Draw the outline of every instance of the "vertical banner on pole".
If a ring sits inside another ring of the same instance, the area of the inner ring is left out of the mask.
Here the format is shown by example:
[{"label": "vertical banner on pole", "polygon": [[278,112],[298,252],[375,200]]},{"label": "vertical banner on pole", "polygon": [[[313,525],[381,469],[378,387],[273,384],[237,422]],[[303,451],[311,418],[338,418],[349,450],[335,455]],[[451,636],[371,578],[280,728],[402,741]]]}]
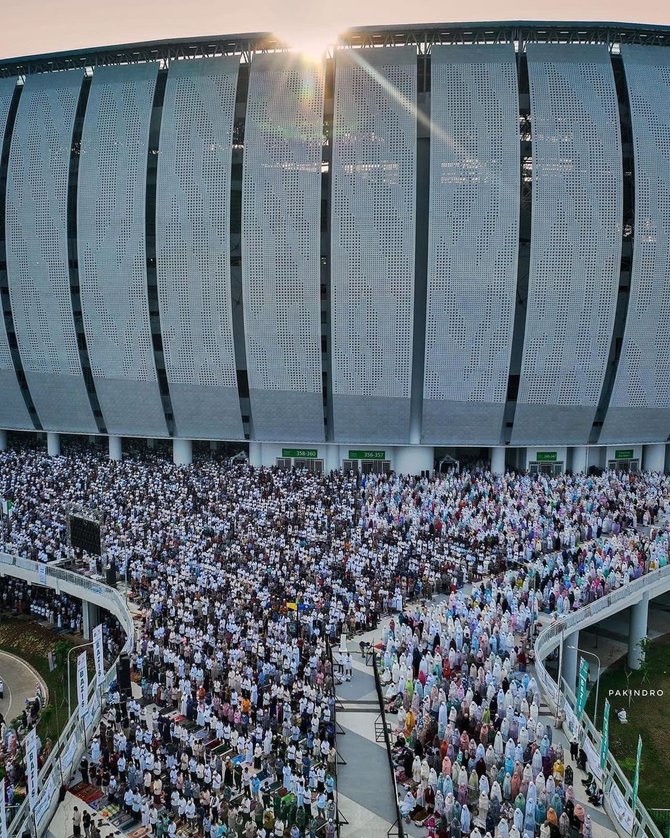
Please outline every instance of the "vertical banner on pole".
[{"label": "vertical banner on pole", "polygon": [[26,768],[28,795],[30,812],[32,812],[37,801],[38,793],[38,763],[37,740],[37,733],[35,728],[32,728],[26,738]]},{"label": "vertical banner on pole", "polygon": [[93,646],[97,686],[100,687],[104,682],[105,678],[104,661],[103,638],[103,628],[101,623],[93,628]]},{"label": "vertical banner on pole", "polygon": [[0,838],[8,838],[7,828],[6,811],[5,786],[5,779],[3,778],[0,782]]},{"label": "vertical banner on pole", "polygon": [[582,657],[580,664],[578,682],[578,686],[576,708],[576,718],[581,721],[586,701],[589,672],[589,663]]},{"label": "vertical banner on pole", "polygon": [[79,719],[83,719],[86,711],[88,693],[88,676],[86,656],[85,650],[78,656],[77,665],[77,691]]},{"label": "vertical banner on pole", "polygon": [[604,708],[601,743],[600,758],[600,767],[604,770],[606,766],[608,749],[608,740],[609,724],[610,706],[609,702],[606,698],[604,705]]},{"label": "vertical banner on pole", "polygon": [[632,789],[632,805],[633,815],[635,815],[637,803],[641,759],[642,747],[642,743],[641,736],[639,736],[638,740],[636,760],[636,764]]}]

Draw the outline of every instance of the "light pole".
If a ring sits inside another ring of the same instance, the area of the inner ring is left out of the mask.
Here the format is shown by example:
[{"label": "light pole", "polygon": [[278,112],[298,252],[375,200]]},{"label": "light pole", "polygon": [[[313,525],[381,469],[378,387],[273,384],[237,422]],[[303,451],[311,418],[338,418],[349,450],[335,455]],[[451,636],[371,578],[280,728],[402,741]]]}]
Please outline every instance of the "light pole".
[{"label": "light pole", "polygon": [[582,649],[575,646],[568,646],[568,648],[575,650],[584,655],[589,655],[595,658],[598,663],[598,668],[596,684],[595,706],[593,724],[597,731],[598,696],[601,667],[601,662],[599,656],[594,653]]},{"label": "light pole", "polygon": [[74,651],[93,645],[93,641],[88,641],[88,642],[71,647],[68,651],[67,656],[67,669],[68,691],[68,722],[71,716],[71,688],[70,665],[70,654]]}]

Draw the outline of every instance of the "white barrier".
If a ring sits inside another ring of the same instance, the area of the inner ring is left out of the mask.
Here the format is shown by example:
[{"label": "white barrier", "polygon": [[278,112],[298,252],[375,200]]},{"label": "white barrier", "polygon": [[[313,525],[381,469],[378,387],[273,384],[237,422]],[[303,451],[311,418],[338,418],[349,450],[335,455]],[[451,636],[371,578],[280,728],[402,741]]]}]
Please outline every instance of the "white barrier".
[{"label": "white barrier", "polygon": [[[34,812],[30,813],[27,799],[22,803],[8,828],[9,835],[21,835],[24,830],[29,829],[33,835],[40,836],[44,833],[58,806],[60,786],[64,783],[68,783],[87,745],[88,737],[100,720],[102,703],[99,695],[108,689],[116,675],[116,660],[105,674],[105,679],[99,690],[96,686],[96,679],[92,679],[89,690],[88,705],[85,717],[80,723],[77,707],[68,721],[39,775],[39,797]],[[33,561],[4,553],[0,553],[0,575],[8,575],[34,584],[48,587],[54,590],[94,604],[104,609],[117,618],[127,638],[122,651],[128,653],[135,647],[134,623],[125,600],[118,591],[104,584],[60,567]]]}]

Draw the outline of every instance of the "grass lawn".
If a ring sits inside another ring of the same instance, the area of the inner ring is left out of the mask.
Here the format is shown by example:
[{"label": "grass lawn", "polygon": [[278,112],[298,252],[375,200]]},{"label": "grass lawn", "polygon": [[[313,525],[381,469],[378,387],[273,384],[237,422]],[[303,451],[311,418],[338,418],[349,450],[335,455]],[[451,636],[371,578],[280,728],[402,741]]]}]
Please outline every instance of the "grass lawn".
[{"label": "grass lawn", "polygon": [[[670,773],[670,726],[668,722],[670,711],[670,634],[648,644],[646,667],[637,673],[627,669],[625,656],[615,663],[600,679],[599,694],[598,723],[600,728],[605,698],[610,698],[609,748],[632,785],[635,767],[638,736],[641,735],[643,744],[639,788],[639,798],[647,809],[670,809],[670,793],[666,780]],[[664,696],[635,697],[608,695],[608,691],[626,689],[664,690]],[[595,704],[595,692],[592,688],[586,707],[588,715],[592,718]],[[621,709],[626,709],[629,723],[621,725],[616,714]]]},{"label": "grass lawn", "polygon": [[[38,727],[38,732],[43,744],[49,736],[55,744],[67,721],[67,673],[57,667],[53,672],[49,672],[48,653],[54,650],[59,641],[72,642],[72,638],[59,634],[24,617],[3,616],[0,625],[0,650],[14,654],[27,662],[41,675],[49,690],[49,704],[44,709]],[[76,704],[76,652],[71,657],[71,674],[73,709]],[[84,642],[82,637],[78,642]]]}]

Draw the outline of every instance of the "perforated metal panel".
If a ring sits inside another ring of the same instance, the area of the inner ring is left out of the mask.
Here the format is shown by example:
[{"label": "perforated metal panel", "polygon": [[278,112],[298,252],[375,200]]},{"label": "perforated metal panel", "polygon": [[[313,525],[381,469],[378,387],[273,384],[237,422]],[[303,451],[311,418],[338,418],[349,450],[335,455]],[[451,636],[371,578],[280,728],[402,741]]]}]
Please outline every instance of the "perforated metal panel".
[{"label": "perforated metal panel", "polygon": [[[7,429],[32,429],[33,425],[20,389],[14,367],[4,321],[4,317],[0,317],[0,428]],[[0,79],[0,140],[4,137],[7,125],[7,121],[16,85],[16,78]]]},{"label": "perforated metal panel", "polygon": [[156,210],[156,235],[158,291],[165,362],[177,437],[237,439],[244,437],[237,389],[231,308],[229,228],[230,224],[229,204],[232,139],[239,57],[173,62],[169,71],[162,114],[158,164]]},{"label": "perforated metal panel", "polygon": [[92,371],[106,427],[111,434],[166,435],[167,431],[154,362],[148,303],[145,242],[146,177],[150,120],[157,73],[157,63],[96,68],[93,76],[83,129],[78,196],[78,237],[79,271],[83,316]]},{"label": "perforated metal panel", "polygon": [[533,151],[533,182],[530,269],[524,352],[512,443],[587,443],[598,403],[612,337],[620,264],[622,209],[622,166],[617,97],[609,53],[604,45],[530,45],[527,52],[530,83]]},{"label": "perforated metal panel", "polygon": [[243,249],[242,269],[246,350],[252,419],[256,439],[289,439],[318,442],[324,438],[320,333],[320,215],[324,80],[323,67],[288,54],[256,55],[251,65],[245,127],[242,227]]},{"label": "perforated metal panel", "polygon": [[635,191],[635,222],[630,296],[623,343],[614,386],[600,439],[609,442],[663,442],[670,432],[670,200],[670,49],[626,45],[621,48],[628,87],[633,136]]},{"label": "perforated metal panel", "polygon": [[21,97],[13,132],[7,179],[6,212],[6,247],[8,280],[17,341],[26,378],[43,429],[76,432],[98,432],[88,397],[81,367],[71,301],[68,255],[67,200],[72,137],[83,72],[72,71],[56,74],[28,75]]},{"label": "perforated metal panel", "polygon": [[431,56],[431,158],[427,305],[422,439],[431,443],[498,443],[501,435],[508,379],[516,286],[519,230],[519,111],[515,52],[513,46],[475,46],[434,47]]},{"label": "perforated metal panel", "polygon": [[343,50],[336,53],[336,74],[331,209],[331,288],[334,433],[336,441],[408,442],[411,380],[413,307],[415,263],[416,122],[416,50],[412,46],[385,49]]}]

